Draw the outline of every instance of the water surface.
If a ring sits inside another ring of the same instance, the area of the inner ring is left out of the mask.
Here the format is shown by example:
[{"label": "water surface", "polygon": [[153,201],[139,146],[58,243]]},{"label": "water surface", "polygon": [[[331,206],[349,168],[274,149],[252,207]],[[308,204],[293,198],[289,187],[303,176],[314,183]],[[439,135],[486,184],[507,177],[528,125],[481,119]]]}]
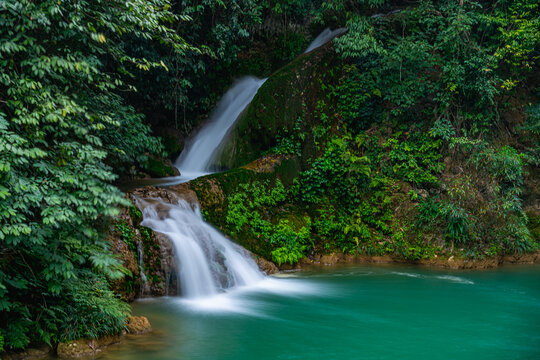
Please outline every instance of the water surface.
[{"label": "water surface", "polygon": [[262,283],[258,287],[240,290],[203,301],[166,298],[137,301],[134,305],[134,313],[148,317],[154,328],[152,335],[132,336],[119,345],[113,346],[98,358],[109,359],[361,359],[540,359],[540,266],[529,265],[482,271],[445,271],[407,266],[358,266],[289,273]]}]

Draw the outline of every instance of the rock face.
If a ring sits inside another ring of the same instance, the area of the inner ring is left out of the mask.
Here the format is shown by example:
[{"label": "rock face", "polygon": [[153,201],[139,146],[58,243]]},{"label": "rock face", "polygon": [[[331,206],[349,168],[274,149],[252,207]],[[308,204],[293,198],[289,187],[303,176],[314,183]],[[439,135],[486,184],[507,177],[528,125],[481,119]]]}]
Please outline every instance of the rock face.
[{"label": "rock face", "polygon": [[[125,267],[129,270],[131,274],[113,283],[113,290],[122,295],[126,301],[132,301],[137,297],[153,296],[176,295],[178,291],[177,274],[177,266],[172,243],[166,236],[154,232],[150,229],[140,225],[142,218],[142,212],[135,205],[129,209],[125,209],[111,227],[109,238],[113,252],[121,258]],[[179,198],[176,193],[153,187],[144,187],[127,196],[132,202],[144,208],[143,204],[136,199],[145,198],[159,198],[171,203],[177,202]]]},{"label": "rock face", "polygon": [[[204,199],[201,208],[207,210],[215,216],[225,213],[227,205],[226,198],[235,187],[240,179],[263,177],[274,177],[276,171],[281,174],[284,160],[292,170],[293,174],[297,171],[292,160],[282,156],[267,156],[241,169],[230,172],[203,177],[191,182],[164,188],[160,188],[153,186],[142,187],[130,192],[127,196],[136,207],[125,209],[117,220],[111,227],[110,241],[114,253],[118,254],[131,275],[113,284],[116,292],[122,294],[127,301],[132,301],[137,297],[175,295],[179,294],[178,265],[174,246],[168,237],[140,225],[142,218],[142,210],[155,199],[172,204],[178,203],[180,199],[199,205],[199,193]],[[272,274],[280,271],[275,264],[259,256],[251,254],[261,270],[267,274]]]},{"label": "rock face", "polygon": [[[268,243],[252,237],[242,231],[234,233],[230,231],[230,224],[226,223],[230,199],[240,190],[240,186],[255,182],[274,183],[279,179],[285,187],[291,186],[299,171],[299,164],[296,156],[284,155],[267,155],[242,167],[227,171],[198,178],[186,184],[191,189],[195,192],[201,208],[205,213],[205,220],[230,237],[233,241],[252,252],[269,259]],[[174,186],[169,189],[176,191]]]},{"label": "rock face", "polygon": [[46,345],[44,345],[38,348],[30,348],[20,352],[6,353],[1,354],[1,359],[6,360],[31,360],[46,359],[50,359],[50,355],[52,351],[52,349]]},{"label": "rock face", "polygon": [[533,253],[527,253],[519,255],[506,255],[498,258],[478,259],[464,259],[451,256],[449,258],[439,257],[428,259],[423,259],[413,262],[387,255],[383,256],[377,256],[355,255],[339,253],[323,254],[314,254],[301,260],[293,266],[288,264],[283,264],[279,270],[301,269],[324,266],[334,266],[340,264],[360,263],[366,264],[412,263],[417,265],[457,270],[466,269],[487,269],[496,268],[502,265],[515,264],[536,264],[540,263],[540,251]]},{"label": "rock face", "polygon": [[316,142],[322,139],[314,139],[313,130],[320,122],[320,112],[318,108],[323,86],[334,74],[332,70],[339,60],[335,55],[332,42],[330,42],[308,53],[300,55],[290,63],[272,74],[261,87],[250,104],[239,117],[228,137],[219,150],[220,155],[219,164],[226,168],[235,168],[249,163],[259,158],[268,150],[275,146],[279,137],[287,134],[303,132],[305,136],[300,143],[303,161],[314,155],[317,151]]},{"label": "rock face", "polygon": [[[150,228],[142,227],[149,236],[148,246],[145,247],[143,252],[145,267],[150,270],[146,274],[149,284],[147,291],[140,294],[140,296],[154,296],[177,295],[179,291],[179,285],[177,276],[178,270],[178,265],[174,246],[168,237],[159,233],[153,232]],[[140,213],[144,208],[146,203],[140,200],[158,199],[164,202],[172,204],[177,204],[181,198],[192,204],[198,204],[198,199],[196,194],[190,187],[189,183],[185,183],[169,188],[160,188],[153,186],[149,186],[137,189],[127,195],[131,200],[139,209],[140,217],[135,220],[139,224],[142,220],[142,213]]]},{"label": "rock face", "polygon": [[265,259],[261,257],[254,258],[261,271],[268,275],[274,274],[279,272],[279,268],[272,262]]},{"label": "rock face", "polygon": [[261,257],[251,253],[252,258],[254,259],[258,266],[260,270],[264,272],[267,275],[271,275],[279,272],[279,268],[272,262]]}]

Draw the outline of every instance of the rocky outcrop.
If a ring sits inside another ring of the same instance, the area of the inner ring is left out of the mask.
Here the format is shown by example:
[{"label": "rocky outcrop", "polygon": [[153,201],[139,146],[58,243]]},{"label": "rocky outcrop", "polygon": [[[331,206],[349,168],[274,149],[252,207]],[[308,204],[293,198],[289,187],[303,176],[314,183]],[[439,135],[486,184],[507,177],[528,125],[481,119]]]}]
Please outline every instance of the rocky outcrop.
[{"label": "rocky outcrop", "polygon": [[42,345],[44,346],[34,348],[30,348],[23,351],[14,352],[10,353],[2,353],[0,358],[4,360],[32,360],[49,359],[53,349],[46,345]]},{"label": "rocky outcrop", "polygon": [[177,194],[153,187],[144,187],[136,195],[131,192],[128,196],[134,205],[123,210],[121,214],[114,222],[109,233],[109,240],[113,252],[119,256],[130,273],[122,279],[115,281],[112,285],[115,292],[119,293],[127,301],[132,301],[137,297],[153,296],[176,295],[178,291],[177,272],[177,266],[171,241],[166,236],[154,232],[150,229],[140,225],[142,218],[142,213],[134,204],[144,207],[137,199],[148,198],[160,198],[173,203],[178,200]]},{"label": "rocky outcrop", "polygon": [[267,275],[271,275],[279,272],[280,271],[278,267],[272,262],[263,258],[263,257],[250,253],[251,256],[256,263],[260,270],[266,274]]},{"label": "rocky outcrop", "polygon": [[198,204],[199,202],[196,192],[192,188],[190,182],[164,188],[153,186],[147,186],[135,189],[127,194],[128,198],[135,204],[143,208],[145,204],[137,201],[141,199],[158,199],[166,203],[175,204],[181,199],[183,199],[191,204]]},{"label": "rocky outcrop", "polygon": [[261,157],[266,152],[278,144],[278,138],[283,138],[293,134],[297,135],[302,134],[302,140],[298,142],[302,156],[302,161],[313,158],[317,151],[316,143],[322,139],[316,139],[313,131],[321,121],[320,106],[324,86],[334,75],[334,67],[341,61],[335,55],[333,44],[330,42],[308,53],[300,55],[294,60],[271,75],[261,87],[250,104],[236,122],[228,137],[219,150],[220,155],[219,164],[226,168],[233,168],[247,164]]},{"label": "rocky outcrop", "polygon": [[540,264],[540,251],[533,253],[527,253],[516,255],[505,255],[500,257],[481,259],[468,259],[458,258],[454,256],[446,257],[435,257],[428,259],[423,259],[415,261],[410,261],[400,258],[389,256],[376,256],[356,255],[339,253],[321,254],[314,254],[301,260],[295,265],[284,264],[278,268],[281,270],[306,269],[311,267],[334,266],[341,264],[380,264],[403,263],[442,268],[457,270],[462,269],[487,269],[496,268],[500,266],[514,264]]}]

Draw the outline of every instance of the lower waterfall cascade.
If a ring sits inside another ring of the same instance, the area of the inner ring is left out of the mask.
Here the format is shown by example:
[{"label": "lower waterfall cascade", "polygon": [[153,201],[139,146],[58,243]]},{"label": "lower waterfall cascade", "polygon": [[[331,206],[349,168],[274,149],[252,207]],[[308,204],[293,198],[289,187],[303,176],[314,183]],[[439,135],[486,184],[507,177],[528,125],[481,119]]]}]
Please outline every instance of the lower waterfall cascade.
[{"label": "lower waterfall cascade", "polygon": [[165,203],[160,200],[142,200],[144,221],[140,224],[167,236],[174,245],[175,255],[178,262],[179,293],[186,298],[198,298],[212,296],[231,288],[253,285],[265,278],[247,251],[227,239],[219,232],[204,221],[198,206],[193,206],[184,200],[179,200],[179,203],[174,205]]}]

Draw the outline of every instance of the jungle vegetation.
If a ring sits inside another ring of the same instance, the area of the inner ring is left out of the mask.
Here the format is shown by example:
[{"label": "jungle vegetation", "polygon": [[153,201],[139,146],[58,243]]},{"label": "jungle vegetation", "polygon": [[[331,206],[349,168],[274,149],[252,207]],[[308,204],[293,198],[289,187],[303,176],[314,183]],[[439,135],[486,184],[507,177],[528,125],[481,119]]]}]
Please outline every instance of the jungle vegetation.
[{"label": "jungle vegetation", "polygon": [[[184,139],[194,131],[236,77],[247,74],[267,77],[301,54],[309,42],[325,27],[348,27],[348,32],[333,43],[335,61],[320,80],[320,95],[314,99],[316,122],[307,123],[303,117],[292,119],[290,130],[276,136],[266,153],[302,157],[300,174],[287,188],[278,180],[241,183],[229,198],[226,216],[221,220],[225,232],[267,240],[269,250],[264,255],[279,263],[294,263],[313,250],[395,255],[409,260],[454,253],[473,258],[538,250],[539,214],[533,205],[538,191],[540,112],[538,75],[539,13],[536,0],[473,1],[299,0],[3,0],[0,9],[0,353],[42,343],[55,347],[58,342],[84,337],[93,338],[122,331],[129,308],[110,288],[110,282],[126,274],[121,261],[113,256],[105,234],[121,206],[131,206],[117,186],[119,180],[151,172],[154,165],[179,153]],[[395,212],[397,200],[410,205],[404,214]],[[306,151],[305,138],[314,139],[314,150]],[[294,217],[273,216],[287,207]]]}]

